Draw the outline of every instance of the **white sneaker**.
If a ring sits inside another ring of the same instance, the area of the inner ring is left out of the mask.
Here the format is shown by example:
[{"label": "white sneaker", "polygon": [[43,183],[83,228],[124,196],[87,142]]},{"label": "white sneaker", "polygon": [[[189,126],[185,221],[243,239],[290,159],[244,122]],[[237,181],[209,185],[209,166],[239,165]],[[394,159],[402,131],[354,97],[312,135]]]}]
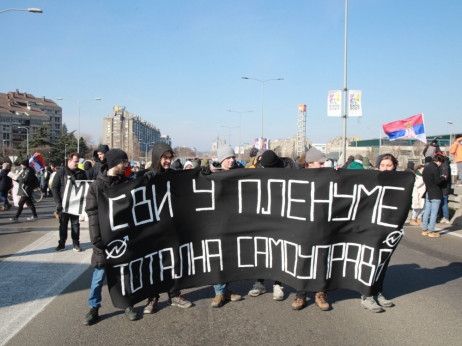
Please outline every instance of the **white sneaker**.
[{"label": "white sneaker", "polygon": [[273,300],[280,301],[284,299],[284,296],[283,287],[282,287],[277,284],[273,285]]}]

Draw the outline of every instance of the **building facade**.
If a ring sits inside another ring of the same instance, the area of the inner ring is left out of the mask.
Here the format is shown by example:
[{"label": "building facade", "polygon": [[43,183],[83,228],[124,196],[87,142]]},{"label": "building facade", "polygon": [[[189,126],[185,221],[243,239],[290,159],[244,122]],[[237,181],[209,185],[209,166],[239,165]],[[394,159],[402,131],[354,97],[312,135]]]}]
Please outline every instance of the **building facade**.
[{"label": "building facade", "polygon": [[103,120],[103,144],[107,144],[111,148],[118,148],[124,150],[132,161],[141,158],[149,158],[148,153],[156,142],[164,142],[171,145],[171,138],[167,135],[161,135],[160,130],[139,116],[128,112],[124,107],[114,107],[114,113],[107,115]]},{"label": "building facade", "polygon": [[33,95],[26,92],[21,93],[17,90],[14,92],[0,93],[0,119],[1,125],[0,129],[1,133],[2,145],[8,147],[17,147],[29,137],[29,141],[33,137],[36,129],[45,124],[49,125],[49,138],[50,142],[55,143],[60,134],[62,127],[62,108],[53,101],[44,97],[38,98]]}]

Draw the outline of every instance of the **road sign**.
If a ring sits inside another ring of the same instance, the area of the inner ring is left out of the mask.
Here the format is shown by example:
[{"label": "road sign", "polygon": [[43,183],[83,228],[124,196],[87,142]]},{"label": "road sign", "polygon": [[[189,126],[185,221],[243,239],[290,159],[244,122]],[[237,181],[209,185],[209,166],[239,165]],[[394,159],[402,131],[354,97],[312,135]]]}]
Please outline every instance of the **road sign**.
[{"label": "road sign", "polygon": [[10,159],[13,164],[15,164],[13,163],[17,160],[18,156],[9,156]]}]

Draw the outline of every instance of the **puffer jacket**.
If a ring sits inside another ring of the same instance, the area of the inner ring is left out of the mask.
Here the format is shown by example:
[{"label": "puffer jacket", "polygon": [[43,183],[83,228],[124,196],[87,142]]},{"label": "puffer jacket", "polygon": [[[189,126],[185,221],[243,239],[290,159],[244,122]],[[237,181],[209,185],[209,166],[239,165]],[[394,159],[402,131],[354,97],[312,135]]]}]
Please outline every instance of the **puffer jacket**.
[{"label": "puffer jacket", "polygon": [[86,206],[85,210],[89,218],[89,227],[90,237],[92,244],[93,251],[91,261],[91,266],[95,268],[101,268],[105,266],[106,262],[104,251],[104,246],[102,240],[99,223],[98,212],[98,201],[100,194],[103,194],[105,189],[128,181],[129,179],[124,176],[108,176],[106,168],[104,165],[102,170],[95,181],[91,185],[86,198]]},{"label": "puffer jacket", "polygon": [[19,183],[18,196],[24,197],[23,196],[31,198],[34,188],[31,184],[31,180],[34,179],[35,173],[34,169],[28,166],[26,166],[21,172],[18,177],[18,185]]}]

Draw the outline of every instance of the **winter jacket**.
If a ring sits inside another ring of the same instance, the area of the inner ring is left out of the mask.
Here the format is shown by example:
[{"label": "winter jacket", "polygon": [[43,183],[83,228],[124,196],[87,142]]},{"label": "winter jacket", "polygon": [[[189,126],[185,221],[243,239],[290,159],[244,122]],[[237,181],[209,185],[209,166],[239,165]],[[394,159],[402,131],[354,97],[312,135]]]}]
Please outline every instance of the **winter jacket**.
[{"label": "winter jacket", "polygon": [[64,194],[65,189],[67,182],[69,179],[73,182],[76,180],[87,180],[87,177],[84,171],[78,168],[72,171],[66,166],[61,168],[54,176],[52,186],[52,192],[56,207],[57,212],[61,212],[63,210],[62,201]]},{"label": "winter jacket", "polygon": [[412,195],[412,209],[423,209],[425,204],[425,194],[426,188],[422,175],[419,174],[421,173],[417,173],[416,172],[414,185]]},{"label": "winter jacket", "polygon": [[364,169],[363,165],[360,162],[356,161],[352,161],[348,167],[346,168],[349,169]]},{"label": "winter jacket", "polygon": [[9,169],[2,169],[0,173],[0,191],[4,197],[5,196],[6,196],[8,192],[11,188],[13,184],[12,185],[12,180],[8,175],[10,171]]},{"label": "winter jacket", "polygon": [[441,176],[442,175],[449,177],[443,182],[442,187],[442,191],[443,195],[449,195],[451,192],[451,174],[450,161],[448,157],[444,157],[446,158],[440,167]]},{"label": "winter jacket", "polygon": [[462,162],[462,137],[458,137],[451,146],[450,150],[450,154],[454,155],[454,160],[456,163],[461,162]]},{"label": "winter jacket", "polygon": [[26,166],[20,173],[18,177],[18,185],[19,183],[18,196],[24,197],[23,196],[31,198],[32,197],[32,193],[34,189],[34,186],[32,185],[33,179],[37,179],[35,175],[35,173],[34,169],[28,166]]},{"label": "winter jacket", "polygon": [[91,185],[86,198],[86,206],[85,210],[89,218],[89,226],[90,238],[93,245],[93,251],[91,261],[91,266],[95,268],[101,268],[105,266],[106,261],[99,223],[98,210],[98,200],[100,195],[104,194],[104,190],[114,186],[128,181],[129,179],[124,176],[108,176],[106,170],[107,166],[104,166],[102,171]]},{"label": "winter jacket", "polygon": [[424,168],[423,175],[423,179],[426,186],[426,191],[429,200],[442,199],[443,195],[442,190],[442,186],[445,180],[444,178],[440,176],[440,171],[438,166],[435,162],[431,162]]},{"label": "winter jacket", "polygon": [[441,150],[437,142],[431,142],[430,144],[426,146],[423,152],[423,155],[426,157],[433,157],[437,152],[441,152]]}]

